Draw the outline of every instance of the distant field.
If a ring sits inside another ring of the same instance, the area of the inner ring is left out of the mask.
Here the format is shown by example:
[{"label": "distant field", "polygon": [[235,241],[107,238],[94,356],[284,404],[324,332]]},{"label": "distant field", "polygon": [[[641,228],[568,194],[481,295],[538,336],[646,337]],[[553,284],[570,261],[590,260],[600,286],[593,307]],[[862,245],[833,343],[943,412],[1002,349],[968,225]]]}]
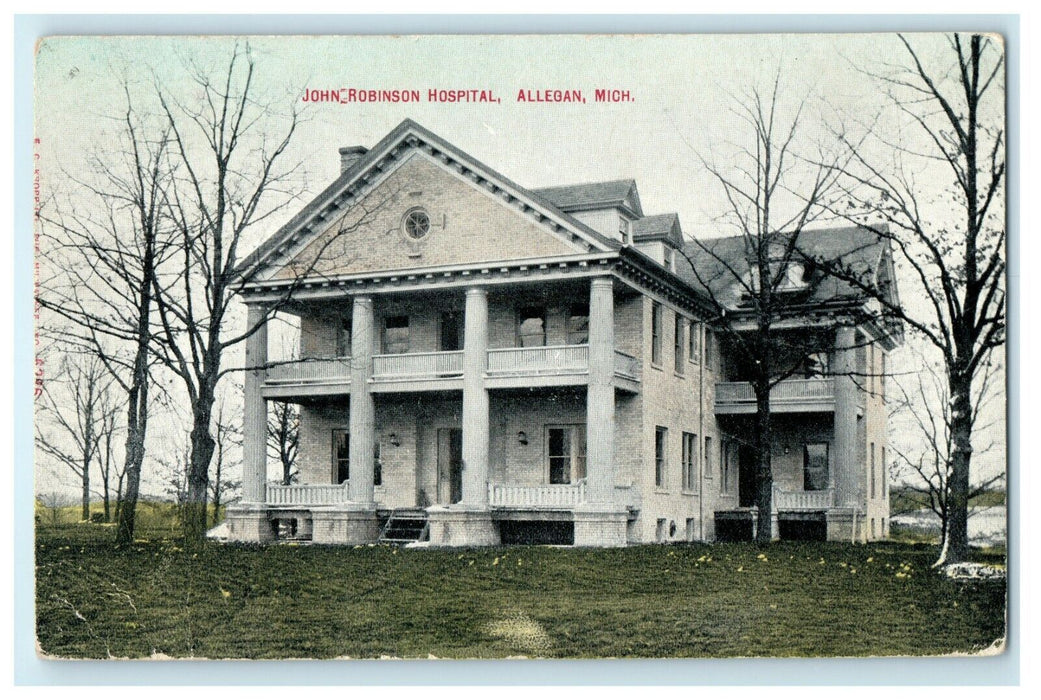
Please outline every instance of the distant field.
[{"label": "distant field", "polygon": [[[923,507],[924,503],[921,495],[905,488],[893,487],[890,492],[890,507],[892,515],[915,511]],[[985,508],[1006,505],[1006,495],[1004,491],[990,490],[970,499],[970,508]]]},{"label": "distant field", "polygon": [[[172,537],[178,534],[180,527],[177,505],[173,503],[148,500],[138,501],[135,519],[137,529],[153,534]],[[37,500],[35,508],[36,521],[40,526],[50,527],[82,523],[82,509],[79,504],[49,507]],[[100,518],[104,514],[103,503],[94,501],[90,508],[92,516]],[[91,524],[115,528],[115,522]],[[115,521],[115,505],[113,501],[110,511],[111,517]],[[218,514],[218,520],[223,519],[223,505]],[[213,510],[211,506],[210,511],[211,523],[213,518]]]},{"label": "distant field", "polygon": [[[929,570],[937,548],[921,544],[777,543],[761,549],[749,544],[632,547],[618,550],[518,547],[471,550],[398,550],[387,547],[269,546],[207,545],[193,555],[160,532],[146,533],[130,549],[113,551],[109,528],[87,524],[39,527],[37,535],[37,635],[42,653],[64,657],[146,657],[153,655],[218,658],[445,657],[659,657],[924,655],[980,651],[1004,635],[1005,586],[1000,582],[952,583]],[[1003,557],[993,553],[980,558],[1001,564]]]}]

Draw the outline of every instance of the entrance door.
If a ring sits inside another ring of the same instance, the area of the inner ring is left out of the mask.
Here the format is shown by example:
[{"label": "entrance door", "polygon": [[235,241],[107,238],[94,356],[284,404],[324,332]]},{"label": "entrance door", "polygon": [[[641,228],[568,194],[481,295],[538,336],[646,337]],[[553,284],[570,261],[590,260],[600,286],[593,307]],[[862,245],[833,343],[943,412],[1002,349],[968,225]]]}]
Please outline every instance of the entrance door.
[{"label": "entrance door", "polygon": [[438,430],[438,504],[442,505],[458,503],[462,497],[462,430],[457,428],[443,428]]},{"label": "entrance door", "polygon": [[739,468],[739,507],[752,507],[756,505],[758,490],[756,475],[756,452],[751,446],[741,445],[738,450]]}]

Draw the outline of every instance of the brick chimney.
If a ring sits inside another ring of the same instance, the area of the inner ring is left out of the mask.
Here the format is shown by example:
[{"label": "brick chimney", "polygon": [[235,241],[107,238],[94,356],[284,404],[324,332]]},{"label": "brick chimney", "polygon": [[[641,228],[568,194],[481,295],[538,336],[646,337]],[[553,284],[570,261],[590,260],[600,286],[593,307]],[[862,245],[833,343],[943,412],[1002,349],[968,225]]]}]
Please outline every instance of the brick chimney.
[{"label": "brick chimney", "polygon": [[339,148],[341,168],[341,174],[345,172],[359,160],[363,156],[367,153],[367,148],[363,146],[349,146]]}]

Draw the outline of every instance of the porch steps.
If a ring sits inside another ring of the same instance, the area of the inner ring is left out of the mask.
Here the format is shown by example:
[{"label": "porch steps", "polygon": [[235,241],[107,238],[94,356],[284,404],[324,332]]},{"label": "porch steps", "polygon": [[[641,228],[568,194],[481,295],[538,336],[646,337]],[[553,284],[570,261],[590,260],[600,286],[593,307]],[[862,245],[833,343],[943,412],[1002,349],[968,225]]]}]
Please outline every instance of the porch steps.
[{"label": "porch steps", "polygon": [[429,520],[427,514],[421,510],[411,509],[391,510],[376,542],[381,544],[404,545],[411,543],[424,541],[429,538]]}]

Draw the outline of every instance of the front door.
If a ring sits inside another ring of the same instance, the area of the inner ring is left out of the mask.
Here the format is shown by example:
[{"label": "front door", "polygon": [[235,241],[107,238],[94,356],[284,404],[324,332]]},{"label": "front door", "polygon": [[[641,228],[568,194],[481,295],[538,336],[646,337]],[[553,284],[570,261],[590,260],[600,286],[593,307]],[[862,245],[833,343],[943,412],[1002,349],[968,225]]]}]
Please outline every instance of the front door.
[{"label": "front door", "polygon": [[438,477],[437,502],[441,505],[453,504],[461,501],[462,495],[462,430],[457,428],[443,428],[438,430]]},{"label": "front door", "polygon": [[756,475],[756,452],[751,446],[741,445],[738,450],[739,460],[739,507],[752,507],[756,505],[758,490]]}]

